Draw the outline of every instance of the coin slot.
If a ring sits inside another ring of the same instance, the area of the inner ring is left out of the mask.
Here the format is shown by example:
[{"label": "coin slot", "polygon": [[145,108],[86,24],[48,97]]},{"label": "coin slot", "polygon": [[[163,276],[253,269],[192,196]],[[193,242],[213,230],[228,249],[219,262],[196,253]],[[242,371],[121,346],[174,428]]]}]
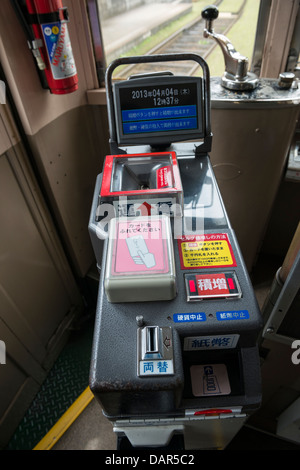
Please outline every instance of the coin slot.
[{"label": "coin slot", "polygon": [[149,354],[154,354],[159,352],[158,349],[158,327],[148,327],[147,329],[146,348],[146,354],[151,353]]}]

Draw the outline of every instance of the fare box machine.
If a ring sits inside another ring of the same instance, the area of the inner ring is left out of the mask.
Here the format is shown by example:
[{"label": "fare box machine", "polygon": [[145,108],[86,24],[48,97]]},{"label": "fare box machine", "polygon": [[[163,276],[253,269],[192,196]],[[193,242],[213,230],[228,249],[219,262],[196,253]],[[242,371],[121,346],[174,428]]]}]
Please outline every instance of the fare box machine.
[{"label": "fare box machine", "polygon": [[[111,155],[106,156],[103,170],[97,179],[89,224],[89,228],[100,276],[90,373],[90,387],[117,435],[117,448],[202,449],[224,449],[248,418],[260,405],[261,397],[259,356],[256,341],[262,325],[262,319],[240,250],[226,213],[209,158],[211,148],[209,70],[205,61],[196,54],[171,54],[117,59],[107,68],[106,83]],[[132,76],[126,80],[113,83],[112,74],[116,67],[128,63],[167,62],[177,60],[194,60],[202,67],[203,77],[176,76],[168,72]]]}]

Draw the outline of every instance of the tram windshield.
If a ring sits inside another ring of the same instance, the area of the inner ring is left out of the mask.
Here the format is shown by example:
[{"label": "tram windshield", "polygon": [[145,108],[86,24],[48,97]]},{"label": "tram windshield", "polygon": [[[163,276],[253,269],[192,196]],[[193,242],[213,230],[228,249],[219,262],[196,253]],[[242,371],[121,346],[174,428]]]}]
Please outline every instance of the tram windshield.
[{"label": "tram windshield", "polygon": [[[208,64],[212,76],[221,76],[224,71],[224,62],[221,49],[211,39],[203,37],[204,21],[201,16],[201,12],[208,4],[207,0],[196,0],[180,1],[176,0],[155,2],[139,1],[118,2],[110,0],[97,0],[101,39],[100,42],[104,52],[106,64],[107,65],[120,56],[131,56],[189,51],[201,55]],[[248,58],[250,63],[252,58],[260,5],[260,0],[216,0],[215,4],[220,12],[214,28],[220,33],[229,36],[235,48]],[[132,67],[124,67],[115,72],[115,78],[126,78],[133,73],[147,73],[149,68],[145,65],[137,70]],[[179,71],[186,75],[199,75],[201,69],[193,64],[186,64],[186,70]],[[177,75],[177,65],[170,65],[170,70]]]}]

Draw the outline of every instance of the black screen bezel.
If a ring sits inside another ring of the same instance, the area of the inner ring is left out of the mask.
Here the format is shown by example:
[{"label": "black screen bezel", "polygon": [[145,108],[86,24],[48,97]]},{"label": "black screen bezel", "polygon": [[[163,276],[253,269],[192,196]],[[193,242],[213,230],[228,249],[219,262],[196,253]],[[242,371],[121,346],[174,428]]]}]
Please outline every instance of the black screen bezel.
[{"label": "black screen bezel", "polygon": [[[129,79],[125,81],[117,82],[113,84],[114,108],[115,112],[115,120],[117,135],[117,140],[118,144],[145,144],[153,146],[157,145],[170,144],[174,142],[180,142],[184,141],[204,138],[205,133],[204,124],[202,79],[202,77],[196,77],[165,76],[166,77],[149,77]],[[125,88],[128,89],[136,89],[139,87],[154,86],[152,87],[166,86],[164,85],[174,86],[178,84],[189,84],[195,82],[197,95],[195,102],[197,106],[197,122],[198,124],[196,129],[186,130],[182,132],[177,131],[155,132],[139,133],[127,135],[123,133],[123,124],[121,111],[120,90]]]}]

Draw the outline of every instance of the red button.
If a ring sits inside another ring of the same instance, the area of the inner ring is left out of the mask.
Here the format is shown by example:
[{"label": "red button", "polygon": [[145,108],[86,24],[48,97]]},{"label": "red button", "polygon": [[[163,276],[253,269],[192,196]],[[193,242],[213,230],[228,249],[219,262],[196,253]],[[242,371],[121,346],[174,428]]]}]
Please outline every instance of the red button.
[{"label": "red button", "polygon": [[235,285],[233,279],[228,277],[227,279],[229,288],[232,290],[236,289],[235,288]]},{"label": "red button", "polygon": [[207,410],[196,411],[194,414],[195,415],[208,415],[215,416],[221,414],[225,414],[232,413],[232,410],[230,409],[209,409]]},{"label": "red button", "polygon": [[196,286],[194,281],[193,280],[189,280],[189,288],[190,292],[194,293],[195,291],[196,293]]}]

